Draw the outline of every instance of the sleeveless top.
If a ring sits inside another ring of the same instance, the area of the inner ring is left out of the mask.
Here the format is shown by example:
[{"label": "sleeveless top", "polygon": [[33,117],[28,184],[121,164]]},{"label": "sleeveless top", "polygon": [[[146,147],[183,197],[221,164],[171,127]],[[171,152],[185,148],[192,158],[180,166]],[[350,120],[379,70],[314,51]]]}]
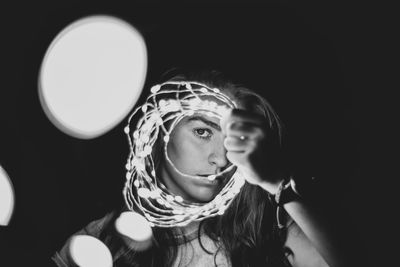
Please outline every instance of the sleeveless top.
[{"label": "sleeveless top", "polygon": [[201,230],[199,236],[198,229],[197,225],[193,227],[189,233],[187,231],[184,235],[186,242],[183,241],[183,236],[178,235],[174,237],[177,238],[179,244],[177,256],[172,267],[185,266],[201,267],[206,266],[230,267],[232,266],[228,255],[226,255],[225,250],[220,242],[214,240],[209,237]]},{"label": "sleeveless top", "polygon": [[[225,250],[219,241],[214,241],[201,231],[199,241],[197,227],[193,228],[181,235],[177,235],[178,244],[178,252],[173,267],[189,266],[194,267],[207,266],[230,267],[232,266],[228,255],[226,255]],[[318,252],[299,227],[292,221],[288,227],[288,233],[285,245],[295,253],[287,256],[292,266],[297,267],[329,267],[322,257]],[[99,239],[109,247],[113,257],[114,264],[126,253],[126,249],[121,249],[120,245],[116,246],[115,245],[112,237],[101,237],[104,230],[114,216],[114,213],[109,213],[104,217],[90,223],[84,228],[73,235],[90,235]],[[60,267],[71,267],[76,265],[69,255],[69,244],[72,237],[64,244],[61,250],[55,253],[51,259]]]}]

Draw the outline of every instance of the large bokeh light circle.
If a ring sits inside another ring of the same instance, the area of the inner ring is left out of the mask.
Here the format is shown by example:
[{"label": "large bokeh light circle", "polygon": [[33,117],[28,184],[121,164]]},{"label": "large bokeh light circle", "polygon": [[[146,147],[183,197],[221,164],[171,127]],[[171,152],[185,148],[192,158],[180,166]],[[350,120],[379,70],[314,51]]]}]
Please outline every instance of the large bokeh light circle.
[{"label": "large bokeh light circle", "polygon": [[151,247],[153,234],[149,222],[144,217],[139,214],[135,212],[130,211],[122,212],[115,222],[115,227],[117,232],[121,234],[123,239],[127,244],[131,248],[135,251],[143,251]]},{"label": "large bokeh light circle", "polygon": [[14,194],[14,190],[10,179],[5,170],[0,166],[0,225],[4,226],[8,225],[11,219],[13,213],[15,200]]},{"label": "large bokeh light circle", "polygon": [[120,122],[134,106],[141,93],[145,80],[147,69],[147,49],[142,35],[130,24],[116,17],[101,15],[82,18],[69,25],[58,34],[50,45],[42,61],[38,83],[41,104],[47,116],[55,126],[65,133],[77,138],[88,139],[97,137],[107,132]]},{"label": "large bokeh light circle", "polygon": [[109,250],[105,244],[96,238],[92,236],[86,235],[77,235],[73,236],[69,245],[69,252],[72,259],[77,266],[86,267],[113,267],[113,261],[112,256]]},{"label": "large bokeh light circle", "polygon": [[121,213],[115,223],[117,231],[122,234],[136,241],[141,242],[151,239],[152,235],[152,231],[150,226],[148,222],[144,217],[137,213],[129,211]]}]

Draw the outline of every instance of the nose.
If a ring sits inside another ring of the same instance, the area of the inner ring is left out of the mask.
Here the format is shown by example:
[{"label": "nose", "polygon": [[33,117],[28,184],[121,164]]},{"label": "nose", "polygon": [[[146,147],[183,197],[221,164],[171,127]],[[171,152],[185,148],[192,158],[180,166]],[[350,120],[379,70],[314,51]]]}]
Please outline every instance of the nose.
[{"label": "nose", "polygon": [[222,145],[215,145],[212,150],[209,156],[209,163],[217,168],[217,172],[220,172],[223,168],[227,166],[229,162],[226,156],[226,152],[227,152],[224,146]]}]

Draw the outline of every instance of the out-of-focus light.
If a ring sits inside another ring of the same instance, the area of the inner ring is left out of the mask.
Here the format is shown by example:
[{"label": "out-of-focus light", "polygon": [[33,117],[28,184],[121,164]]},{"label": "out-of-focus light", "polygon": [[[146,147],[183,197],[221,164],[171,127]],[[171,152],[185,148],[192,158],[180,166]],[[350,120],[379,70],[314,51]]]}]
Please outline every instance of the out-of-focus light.
[{"label": "out-of-focus light", "polygon": [[44,57],[40,71],[38,83],[41,104],[47,116],[55,126],[68,135],[83,139],[95,138],[107,132],[119,123],[133,107],[140,96],[145,80],[147,69],[147,50],[144,40],[139,32],[130,24],[120,19],[109,16],[91,16],[79,20],[69,25],[59,33],[50,45]]},{"label": "out-of-focus light", "polygon": [[113,263],[112,257],[110,252],[106,245],[99,240],[94,237],[87,235],[79,235],[72,237],[71,242],[69,248],[70,255],[73,260],[78,266],[85,267],[112,267]]},{"label": "out-of-focus light", "polygon": [[0,166],[0,225],[5,226],[9,224],[13,212],[15,199],[14,198],[14,192],[12,184],[5,170]]},{"label": "out-of-focus light", "polygon": [[119,217],[115,222],[115,226],[117,230],[124,238],[128,245],[137,251],[141,251],[146,249],[151,246],[152,231],[150,224],[144,217],[139,214],[135,212],[130,211],[126,211],[121,213]]}]

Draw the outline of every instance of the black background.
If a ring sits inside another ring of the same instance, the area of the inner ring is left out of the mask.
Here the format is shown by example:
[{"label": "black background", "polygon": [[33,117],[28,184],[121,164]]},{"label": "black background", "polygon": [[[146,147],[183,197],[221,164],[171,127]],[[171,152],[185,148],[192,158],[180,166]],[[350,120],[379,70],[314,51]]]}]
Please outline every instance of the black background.
[{"label": "black background", "polygon": [[63,134],[53,126],[42,111],[37,94],[37,76],[42,58],[49,44],[59,31],[71,22],[86,15],[101,14],[115,15],[133,24],[144,35],[149,55],[149,65],[146,89],[167,70],[176,67],[202,67],[215,68],[264,95],[274,107],[285,124],[288,133],[286,141],[295,164],[310,169],[325,180],[331,191],[345,207],[344,215],[348,216],[349,226],[360,239],[354,246],[360,245],[371,266],[386,266],[393,255],[390,241],[397,226],[390,215],[397,212],[387,206],[393,202],[387,194],[394,185],[395,174],[389,172],[391,146],[389,126],[397,120],[387,120],[388,115],[394,113],[389,103],[390,97],[383,88],[393,88],[380,74],[391,75],[394,71],[382,71],[394,62],[389,51],[391,35],[389,29],[392,17],[384,14],[374,7],[347,4],[343,5],[296,4],[289,1],[264,4],[255,1],[239,2],[193,2],[189,4],[177,2],[165,4],[133,1],[119,1],[100,3],[63,1],[56,3],[19,4],[2,8],[2,85],[0,96],[0,164],[9,174],[14,184],[16,195],[15,212],[9,226],[1,228],[0,266],[44,266],[70,235],[94,219],[100,217],[122,202],[121,191],[124,179],[124,164],[129,151],[123,130],[125,120],[107,134],[92,140],[79,140]]}]

